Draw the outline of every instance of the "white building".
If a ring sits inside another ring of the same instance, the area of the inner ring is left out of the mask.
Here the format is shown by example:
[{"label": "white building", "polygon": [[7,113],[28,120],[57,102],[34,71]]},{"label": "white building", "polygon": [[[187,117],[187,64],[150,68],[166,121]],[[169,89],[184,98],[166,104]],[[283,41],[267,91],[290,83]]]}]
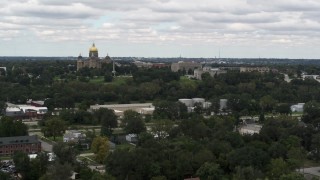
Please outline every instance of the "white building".
[{"label": "white building", "polygon": [[261,125],[253,124],[249,124],[245,125],[239,128],[239,133],[242,135],[248,135],[259,134],[262,127]]},{"label": "white building", "polygon": [[130,134],[126,135],[125,139],[126,137],[126,141],[131,142],[129,143],[134,143],[138,142],[138,138],[137,134]]},{"label": "white building", "polygon": [[42,115],[47,113],[48,111],[47,107],[39,107],[28,105],[17,105],[17,107],[19,107],[25,114],[28,110],[32,110],[37,112],[37,114]]},{"label": "white building", "polygon": [[215,77],[214,76],[227,73],[227,71],[225,70],[223,70],[219,68],[204,67],[203,69],[195,69],[194,72],[194,78],[199,79],[197,80],[201,80],[202,78],[202,74],[207,73],[209,73],[211,77]]},{"label": "white building", "polygon": [[81,138],[85,138],[86,136],[86,135],[79,131],[75,130],[67,130],[63,136],[63,142],[78,142]]},{"label": "white building", "polygon": [[48,112],[48,111],[47,107],[38,107],[30,105],[17,105],[9,103],[7,103],[7,106],[5,110],[5,114],[6,116],[15,117],[23,117],[21,116],[28,117],[29,115],[30,119],[32,117],[41,117]]},{"label": "white building", "polygon": [[91,105],[90,107],[90,111],[94,111],[99,109],[101,108],[105,108],[114,110],[116,115],[121,117],[122,116],[123,116],[124,111],[128,110],[132,110],[137,112],[141,114],[152,114],[154,110],[155,107],[151,104],[153,103],[137,103],[135,104],[119,104],[101,105]]},{"label": "white building", "polygon": [[227,104],[228,100],[226,99],[220,99],[220,104],[219,102],[220,106],[220,111],[227,109]]},{"label": "white building", "polygon": [[270,68],[268,67],[240,67],[240,72],[255,72],[266,73],[270,72]]},{"label": "white building", "polygon": [[305,103],[299,103],[295,105],[292,105],[290,108],[292,113],[293,112],[303,112],[303,110]]}]

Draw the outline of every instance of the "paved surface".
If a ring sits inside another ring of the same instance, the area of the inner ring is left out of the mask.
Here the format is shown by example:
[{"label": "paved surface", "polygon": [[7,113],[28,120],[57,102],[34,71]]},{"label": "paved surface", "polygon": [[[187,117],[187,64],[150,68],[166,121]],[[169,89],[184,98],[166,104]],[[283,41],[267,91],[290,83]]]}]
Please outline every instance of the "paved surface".
[{"label": "paved surface", "polygon": [[308,168],[300,169],[300,173],[301,172],[305,174],[309,174],[320,177],[320,167],[311,167],[313,168]]},{"label": "paved surface", "polygon": [[52,152],[52,147],[54,147],[50,144],[40,139],[38,140],[41,141],[41,145],[42,149],[43,150],[47,152]]},{"label": "paved surface", "polygon": [[93,153],[83,153],[78,156],[84,157],[89,156],[93,156],[95,154]]},{"label": "paved surface", "polygon": [[103,165],[99,165],[95,166],[93,165],[89,165],[88,167],[93,170],[97,171],[101,173],[105,173],[105,166]]},{"label": "paved surface", "polygon": [[39,138],[43,137],[38,134],[40,133],[33,132],[29,132],[30,137],[32,135],[36,135],[38,136],[38,140],[41,142],[41,146],[42,150],[48,152],[52,152],[52,149],[53,145],[49,144],[50,143],[44,141]]}]

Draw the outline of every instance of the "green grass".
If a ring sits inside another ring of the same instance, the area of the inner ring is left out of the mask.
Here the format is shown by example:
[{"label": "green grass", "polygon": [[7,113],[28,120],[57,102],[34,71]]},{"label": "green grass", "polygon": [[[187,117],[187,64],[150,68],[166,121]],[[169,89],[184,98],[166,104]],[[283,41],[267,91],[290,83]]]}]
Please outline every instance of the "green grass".
[{"label": "green grass", "polygon": [[[123,85],[127,84],[127,80],[132,79],[132,77],[114,77],[113,81],[107,84],[119,85]],[[104,76],[98,76],[100,77],[95,77],[89,80],[91,81],[88,82],[93,83],[99,83],[97,84],[105,83],[104,80]]]},{"label": "green grass", "polygon": [[181,75],[180,80],[179,82],[182,87],[187,88],[196,88],[197,82],[198,81],[194,80],[188,78],[184,76],[182,76]]},{"label": "green grass", "polygon": [[0,161],[5,160],[11,160],[13,158],[10,156],[0,156]]},{"label": "green grass", "polygon": [[77,158],[82,161],[85,162],[86,162],[90,165],[97,164],[97,162],[95,160],[94,156],[90,156],[92,157],[88,156],[84,157],[78,156]]},{"label": "green grass", "polygon": [[115,77],[111,83],[115,85],[123,85],[127,84],[127,80],[132,79],[132,77]]},{"label": "green grass", "polygon": [[116,149],[128,149],[135,148],[135,146],[131,144],[127,143],[123,143],[125,144],[116,145]]},{"label": "green grass", "polygon": [[104,83],[104,77],[102,76],[98,76],[100,77],[95,77],[89,80],[91,81],[88,82],[95,83]]},{"label": "green grass", "polygon": [[116,135],[117,134],[125,134],[125,131],[122,129],[117,129],[113,130],[112,134]]},{"label": "green grass", "polygon": [[63,142],[63,136],[57,136],[56,138],[55,136],[55,141],[53,137],[47,137],[48,139],[54,142]]}]

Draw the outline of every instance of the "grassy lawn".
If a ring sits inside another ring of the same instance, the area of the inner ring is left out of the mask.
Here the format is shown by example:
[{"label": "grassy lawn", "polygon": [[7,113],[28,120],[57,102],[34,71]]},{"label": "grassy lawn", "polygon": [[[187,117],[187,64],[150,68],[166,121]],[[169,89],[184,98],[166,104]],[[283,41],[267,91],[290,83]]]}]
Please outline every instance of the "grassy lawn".
[{"label": "grassy lawn", "polygon": [[112,82],[112,84],[117,85],[124,85],[128,82],[125,82],[129,79],[132,79],[132,77],[115,77]]},{"label": "grassy lawn", "polygon": [[57,136],[55,139],[55,141],[53,137],[46,137],[50,140],[56,142],[63,142],[63,136]]},{"label": "grassy lawn", "polygon": [[95,77],[89,80],[91,81],[88,82],[95,83],[104,83],[104,77],[102,76],[98,76],[100,77]]},{"label": "grassy lawn", "polygon": [[[132,77],[114,77],[113,81],[108,84],[121,85],[122,85],[126,84],[128,79],[132,79]],[[88,82],[93,83],[99,83],[97,84],[105,83],[104,80],[104,76],[98,76],[100,77],[95,77],[89,80],[91,81]]]},{"label": "grassy lawn", "polygon": [[98,163],[94,160],[94,156],[90,156],[92,157],[88,156],[84,157],[78,156],[77,158],[82,161],[85,162],[86,162],[90,165],[96,164]]},{"label": "grassy lawn", "polygon": [[0,156],[0,161],[5,160],[11,160],[13,158],[10,156]]},{"label": "grassy lawn", "polygon": [[194,88],[192,89],[196,88],[197,82],[198,81],[194,80],[188,78],[184,76],[181,76],[180,79],[179,83],[180,83],[182,87],[187,88]]},{"label": "grassy lawn", "polygon": [[123,143],[125,144],[116,145],[116,149],[128,149],[135,148],[135,146],[131,144],[127,143]]},{"label": "grassy lawn", "polygon": [[116,135],[119,134],[123,134],[126,132],[122,129],[114,129],[112,133],[112,134]]}]

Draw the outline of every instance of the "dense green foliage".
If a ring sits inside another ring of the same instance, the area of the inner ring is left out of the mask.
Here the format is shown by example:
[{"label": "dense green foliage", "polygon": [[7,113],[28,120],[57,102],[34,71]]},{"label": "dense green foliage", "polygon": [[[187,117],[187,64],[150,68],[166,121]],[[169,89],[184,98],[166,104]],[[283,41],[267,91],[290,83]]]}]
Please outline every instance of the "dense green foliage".
[{"label": "dense green foliage", "polygon": [[[171,72],[169,68],[157,69],[138,69],[134,66],[126,63],[116,69],[118,75],[133,75],[110,78],[111,65],[106,65],[101,70],[84,68],[77,72],[71,61],[39,62],[7,62],[3,65],[8,66],[8,76],[0,76],[0,108],[4,108],[6,99],[14,103],[23,103],[26,99],[45,100],[45,104],[51,111],[55,108],[64,108],[57,120],[49,116],[44,119],[43,131],[49,136],[59,136],[64,130],[63,125],[101,125],[101,135],[111,137],[114,129],[118,127],[117,117],[113,111],[108,109],[102,109],[92,112],[86,111],[92,104],[143,102],[152,101],[155,107],[154,115],[143,117],[132,111],[125,112],[121,126],[125,133],[137,133],[139,140],[137,145],[118,148],[106,158],[106,175],[100,175],[81,165],[76,162],[76,157],[78,153],[73,146],[60,143],[54,146],[53,150],[57,155],[56,161],[37,174],[32,169],[41,166],[35,162],[26,160],[24,155],[16,154],[16,162],[20,164],[25,163],[26,167],[18,166],[25,177],[29,177],[29,171],[35,177],[40,177],[44,179],[64,178],[70,175],[71,170],[76,170],[83,179],[142,179],[166,179],[171,180],[197,176],[203,179],[279,179],[283,180],[303,178],[295,170],[303,167],[306,160],[320,161],[320,83],[311,79],[302,80],[297,77],[290,82],[285,81],[282,73],[242,73],[233,71],[214,77],[204,74],[202,81],[181,77],[179,73]],[[239,116],[254,116],[259,117],[260,122],[263,126],[259,134],[241,136],[236,130],[242,122]],[[20,122],[2,118],[0,124],[0,136],[24,135],[27,129]],[[193,98],[200,97],[210,101],[212,105],[210,109],[205,109],[197,103],[193,113],[188,113],[186,105],[176,102],[180,98]],[[278,67],[293,78],[296,72],[299,77],[302,69],[317,73],[319,68],[307,67],[287,67]],[[292,113],[289,107],[293,104],[306,101],[303,115],[300,122]],[[219,99],[228,99],[227,108],[221,110],[225,115],[219,115]],[[102,164],[106,154],[105,149],[102,153]],[[216,115],[208,116],[214,111]],[[76,107],[80,109],[67,109]]]},{"label": "dense green foliage", "polygon": [[[274,110],[285,113],[285,106],[273,107],[273,103],[285,103],[290,104],[300,102],[307,102],[313,100],[320,101],[320,84],[314,80],[310,79],[303,80],[295,79],[289,83],[285,82],[282,74],[269,72],[265,74],[255,73],[243,73],[230,71],[226,74],[222,74],[214,78],[209,76],[202,81],[196,81],[178,77],[180,73],[175,73],[166,68],[160,69],[138,69],[134,66],[123,62],[121,67],[117,67],[117,75],[132,74],[134,77],[117,77],[113,78],[112,82],[104,82],[103,76],[111,72],[112,66],[107,64],[102,70],[85,68],[75,73],[74,61],[14,61],[12,62],[1,62],[1,65],[8,67],[8,76],[0,76],[0,101],[4,101],[8,100],[14,103],[23,103],[27,99],[42,100],[46,99],[46,104],[51,110],[55,107],[67,108],[74,107],[78,104],[84,105],[111,102],[128,103],[132,101],[138,101],[142,102],[157,99],[175,101],[180,98],[202,97],[208,99],[225,98],[229,100],[231,109],[246,114],[253,114],[259,112],[261,109],[268,112]],[[102,76],[102,81],[96,81],[94,80]],[[292,72],[297,71],[296,67],[292,67]],[[88,81],[81,81],[84,77]],[[287,67],[286,71],[291,72]]]},{"label": "dense green foliage", "polygon": [[23,136],[28,134],[27,129],[28,129],[26,125],[24,124],[19,120],[14,120],[14,119],[9,117],[3,116],[0,120],[0,137],[4,137],[19,136]]},{"label": "dense green foliage", "polygon": [[235,120],[232,116],[226,116],[222,117],[216,116],[206,119],[199,115],[195,115],[187,119],[185,119],[179,122],[178,126],[168,126],[160,131],[169,135],[162,138],[154,138],[152,134],[146,133],[140,134],[140,140],[136,148],[122,149],[117,149],[108,157],[106,170],[119,179],[124,179],[127,177],[134,179],[151,179],[158,176],[164,176],[168,179],[182,179],[186,177],[198,176],[202,179],[253,179],[269,177],[271,179],[277,179],[289,173],[302,166],[306,158],[304,150],[309,147],[301,145],[312,138],[300,133],[308,130],[308,127],[300,126],[296,119],[286,116],[282,116],[275,118],[267,118],[266,122],[260,133],[253,136],[242,136],[238,133],[233,131]]}]

